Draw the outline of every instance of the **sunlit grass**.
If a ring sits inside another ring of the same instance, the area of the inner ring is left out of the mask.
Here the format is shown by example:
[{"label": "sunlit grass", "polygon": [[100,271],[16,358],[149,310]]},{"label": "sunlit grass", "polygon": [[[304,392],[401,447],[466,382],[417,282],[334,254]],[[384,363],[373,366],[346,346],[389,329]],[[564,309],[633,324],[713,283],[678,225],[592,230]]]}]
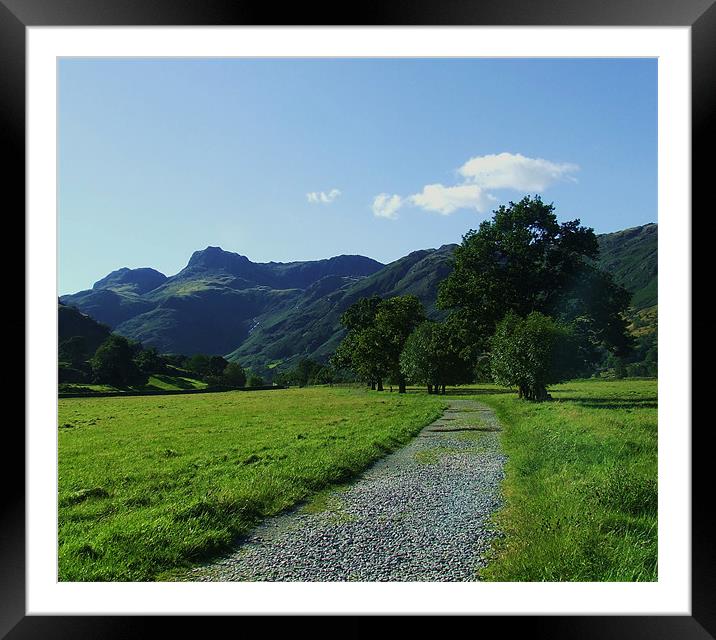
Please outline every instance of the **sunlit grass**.
[{"label": "sunlit grass", "polygon": [[170,396],[59,399],[59,579],[67,581],[154,580],[173,569],[184,567],[224,548],[262,518],[296,504],[329,485],[342,482],[366,468],[370,462],[401,445],[438,416],[445,405],[444,399],[418,394],[401,395],[346,389],[317,388]]},{"label": "sunlit grass", "polygon": [[504,581],[657,581],[657,382],[652,380],[570,382],[551,389],[555,401],[537,404],[520,401],[513,394],[481,392],[479,399],[494,408],[503,425],[501,441],[508,460],[503,488],[507,505],[495,518],[506,535],[498,545],[493,559],[481,575],[482,579]]}]

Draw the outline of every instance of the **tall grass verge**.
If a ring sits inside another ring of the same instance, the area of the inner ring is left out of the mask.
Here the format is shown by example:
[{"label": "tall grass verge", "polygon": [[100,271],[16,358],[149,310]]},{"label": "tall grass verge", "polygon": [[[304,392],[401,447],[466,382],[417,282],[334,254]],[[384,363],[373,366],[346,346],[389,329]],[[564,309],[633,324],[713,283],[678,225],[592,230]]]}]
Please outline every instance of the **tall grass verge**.
[{"label": "tall grass verge", "polygon": [[480,575],[483,579],[497,581],[657,581],[657,382],[653,380],[624,380],[620,381],[574,381],[552,388],[553,401],[537,404],[520,401],[513,395],[482,390],[478,399],[493,407],[503,426],[501,442],[508,459],[504,485],[505,508],[496,515],[496,522],[505,534],[494,549],[494,556]]}]

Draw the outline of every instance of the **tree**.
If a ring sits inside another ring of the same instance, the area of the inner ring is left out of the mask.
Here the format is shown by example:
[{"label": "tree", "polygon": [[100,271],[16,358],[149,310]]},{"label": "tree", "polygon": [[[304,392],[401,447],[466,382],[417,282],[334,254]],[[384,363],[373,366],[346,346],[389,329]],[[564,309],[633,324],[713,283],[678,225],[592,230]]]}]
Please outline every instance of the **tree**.
[{"label": "tree", "polygon": [[459,384],[469,381],[471,376],[469,364],[460,354],[460,349],[451,339],[450,330],[447,324],[430,321],[425,321],[417,327],[413,333],[408,337],[400,357],[400,367],[403,374],[410,381],[427,385],[428,393],[439,393],[441,388],[444,395],[446,385]]},{"label": "tree", "polygon": [[337,349],[331,361],[334,367],[351,369],[361,379],[369,383],[372,389],[383,390],[383,382],[390,370],[390,364],[387,360],[380,334],[373,326],[360,330],[353,330],[348,333]]},{"label": "tree", "polygon": [[534,310],[571,323],[578,318],[588,319],[591,326],[582,336],[590,339],[593,350],[599,343],[616,352],[622,352],[629,347],[623,315],[629,305],[629,294],[606,274],[596,269],[592,264],[599,252],[594,230],[581,226],[579,219],[559,224],[552,204],[545,204],[537,195],[533,198],[527,196],[517,203],[511,202],[496,209],[492,220],[484,221],[477,231],[470,230],[454,253],[454,270],[439,286],[438,307],[452,311],[452,321],[464,338],[473,344],[473,357],[486,348],[498,322],[510,311],[524,317]]},{"label": "tree", "polygon": [[133,361],[134,349],[126,338],[112,333],[98,348],[90,362],[94,378],[96,382],[122,386],[145,384],[147,380],[146,376]]},{"label": "tree", "polygon": [[374,295],[370,297],[361,298],[354,303],[341,315],[340,322],[348,331],[346,335],[331,358],[331,365],[337,369],[350,369],[361,379],[370,384],[372,389],[383,390],[382,382],[387,373],[387,367],[380,349],[380,342],[379,337],[374,328],[377,309],[383,299],[378,296]]},{"label": "tree", "polygon": [[87,342],[85,336],[72,336],[63,341],[59,346],[59,360],[68,362],[73,365],[78,365],[85,361],[87,357]]},{"label": "tree", "polygon": [[210,374],[210,357],[205,354],[195,354],[186,361],[186,369],[201,378],[203,378]]},{"label": "tree", "polygon": [[229,363],[226,359],[221,356],[214,355],[209,358],[207,365],[208,371],[208,375],[221,376],[224,372]]},{"label": "tree", "polygon": [[223,370],[221,378],[224,384],[231,387],[237,388],[245,386],[247,378],[246,373],[242,366],[236,362],[229,362]]},{"label": "tree", "polygon": [[293,369],[287,372],[286,380],[301,387],[308,385],[329,383],[332,379],[330,368],[316,361],[306,358],[302,358]]},{"label": "tree", "polygon": [[523,318],[512,312],[508,312],[503,320],[499,323],[491,341],[490,361],[493,378],[499,384],[518,387],[519,397],[535,401],[548,399],[547,386],[566,380],[575,375],[581,364],[575,338],[572,328],[538,312],[533,312]]},{"label": "tree", "polygon": [[366,329],[373,325],[377,311],[379,305],[383,302],[382,298],[374,294],[373,296],[361,298],[351,305],[342,315],[340,319],[341,324],[349,331]]},{"label": "tree", "polygon": [[145,373],[158,373],[164,371],[165,367],[165,363],[154,347],[150,347],[141,351],[135,358],[135,362],[141,371]]},{"label": "tree", "polygon": [[387,375],[398,382],[399,393],[406,393],[406,379],[400,367],[400,357],[408,337],[425,318],[424,308],[419,299],[413,295],[391,297],[378,304],[375,317],[375,327],[383,353],[381,358],[385,361]]},{"label": "tree", "polygon": [[264,386],[265,383],[263,378],[259,375],[255,373],[251,372],[248,376],[248,383],[247,383],[249,387],[259,387]]},{"label": "tree", "polygon": [[337,369],[350,368],[362,379],[370,383],[372,388],[382,391],[384,379],[394,379],[398,384],[400,393],[405,393],[405,379],[400,369],[399,358],[407,338],[414,329],[425,317],[423,308],[419,299],[413,295],[404,295],[383,300],[376,296],[361,299],[349,307],[341,318],[341,322],[349,331],[331,360],[331,364]]}]

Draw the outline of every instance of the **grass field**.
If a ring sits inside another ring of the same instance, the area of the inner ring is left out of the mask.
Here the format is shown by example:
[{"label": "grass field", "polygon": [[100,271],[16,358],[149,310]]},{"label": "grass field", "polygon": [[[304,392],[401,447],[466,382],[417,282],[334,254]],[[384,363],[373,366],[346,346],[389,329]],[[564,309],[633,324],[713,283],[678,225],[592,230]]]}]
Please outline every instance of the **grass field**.
[{"label": "grass field", "polygon": [[[173,396],[60,399],[59,406],[59,575],[61,580],[150,580],[171,578],[174,571],[225,547],[263,517],[278,512],[360,472],[375,459],[406,442],[441,412],[445,399],[416,391],[403,396],[352,389],[315,388]],[[508,459],[504,484],[505,506],[495,519],[505,534],[480,578],[501,581],[644,581],[657,579],[657,384],[656,380],[571,381],[550,389],[555,401],[535,405],[518,399],[515,393],[490,385],[453,389],[448,392],[473,397],[493,407],[503,425],[501,442]]]},{"label": "grass field", "polygon": [[359,390],[315,388],[189,395],[112,398],[71,398],[59,400],[59,579],[65,581],[143,581],[170,577],[172,569],[183,567],[225,547],[264,516],[275,514],[334,483],[342,482],[365,468],[370,462],[406,442],[442,412],[444,399],[418,394],[377,394]]},{"label": "grass field", "polygon": [[657,380],[628,380],[616,381],[574,381],[550,389],[556,402],[536,404],[521,402],[512,394],[499,393],[498,388],[486,389],[476,397],[494,408],[503,425],[502,444],[508,460],[503,488],[507,505],[495,518],[506,535],[491,562],[481,575],[482,579],[503,581],[657,581]]},{"label": "grass field", "polygon": [[149,377],[146,384],[124,389],[105,384],[79,383],[60,383],[59,388],[61,393],[79,392],[84,393],[98,392],[107,393],[123,393],[129,391],[167,391],[201,389],[207,388],[207,382],[191,377],[188,372],[171,367],[166,374],[154,374]]}]

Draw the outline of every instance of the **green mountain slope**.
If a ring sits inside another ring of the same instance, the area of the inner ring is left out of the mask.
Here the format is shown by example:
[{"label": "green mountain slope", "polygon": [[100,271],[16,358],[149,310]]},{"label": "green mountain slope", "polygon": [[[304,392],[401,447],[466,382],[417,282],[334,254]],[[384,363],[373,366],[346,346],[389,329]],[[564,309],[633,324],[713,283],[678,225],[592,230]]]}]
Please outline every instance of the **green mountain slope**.
[{"label": "green mountain slope", "polygon": [[110,334],[110,329],[105,325],[98,322],[88,315],[81,313],[78,309],[60,303],[58,306],[58,344],[62,345],[65,340],[75,337],[79,337],[83,338],[88,354],[94,353],[98,346],[108,338]]},{"label": "green mountain slope", "polygon": [[437,249],[416,251],[386,266],[372,275],[365,278],[321,281],[306,291],[296,304],[277,313],[270,313],[260,317],[246,340],[226,357],[231,360],[237,360],[246,366],[258,368],[279,363],[284,367],[304,356],[325,361],[333,352],[345,333],[339,323],[340,315],[356,300],[375,294],[384,297],[409,294],[416,295],[423,303],[429,316],[436,317],[435,303],[438,283],[447,276],[451,267],[450,262],[455,245],[447,245]]},{"label": "green mountain slope", "polygon": [[212,246],[193,254],[186,267],[169,278],[150,268],[135,269],[121,268],[95,283],[92,289],[60,297],[63,303],[73,305],[107,325],[120,334],[166,353],[183,353],[189,355],[196,353],[222,354],[232,351],[246,338],[259,317],[267,313],[275,314],[294,304],[303,293],[322,279],[347,277],[360,278],[374,273],[384,267],[381,263],[363,256],[338,256],[324,260],[284,263],[254,263],[244,256]]},{"label": "green mountain slope", "polygon": [[598,236],[600,252],[598,263],[602,269],[611,273],[617,282],[633,294],[632,305],[637,311],[658,304],[658,289],[657,285],[658,267],[657,253],[658,226],[654,223]]},{"label": "green mountain slope", "polygon": [[[258,370],[287,366],[304,356],[325,362],[344,336],[338,319],[344,310],[359,298],[375,294],[384,297],[414,293],[423,303],[430,317],[440,317],[435,307],[438,285],[449,273],[454,244],[438,248],[416,251],[385,266],[364,256],[339,256],[325,260],[285,263],[254,263],[244,256],[212,247],[194,253],[185,268],[170,278],[152,269],[120,269],[97,282],[92,289],[60,298],[62,302],[77,306],[81,311],[110,326],[116,332],[166,353],[200,353],[221,354]],[[641,331],[655,331],[657,294],[657,224],[648,225],[597,236],[600,248],[599,266],[608,271],[633,294],[634,322]]]}]

